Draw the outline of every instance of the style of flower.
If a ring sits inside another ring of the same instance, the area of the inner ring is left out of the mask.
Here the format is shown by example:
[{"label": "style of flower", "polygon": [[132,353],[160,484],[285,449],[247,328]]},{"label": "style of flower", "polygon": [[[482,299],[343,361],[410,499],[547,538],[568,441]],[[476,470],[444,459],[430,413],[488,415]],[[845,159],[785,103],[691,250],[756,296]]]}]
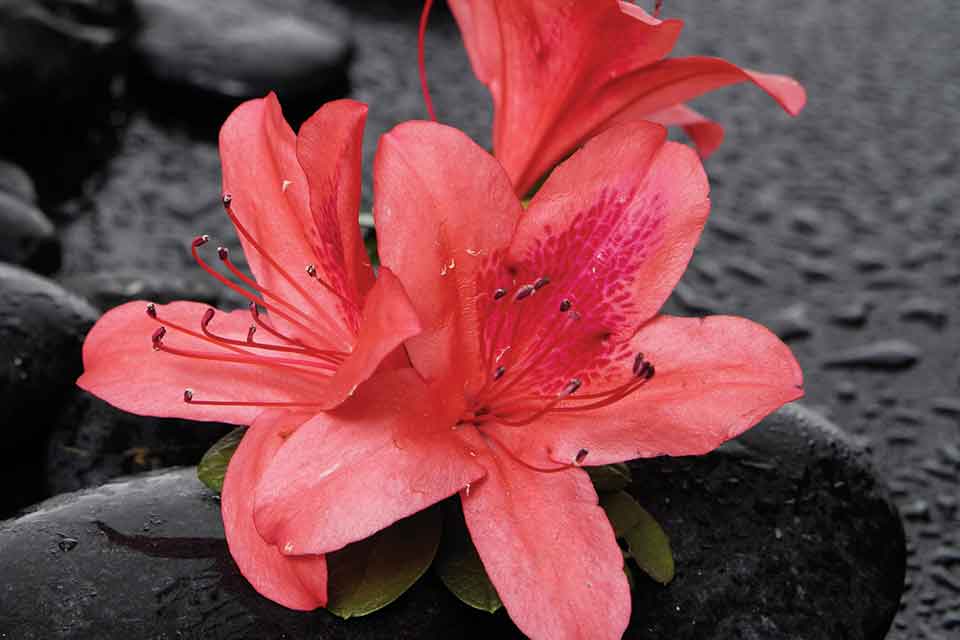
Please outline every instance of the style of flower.
[{"label": "style of flower", "polygon": [[583,467],[651,456],[704,454],[753,425],[768,413],[802,395],[802,374],[788,347],[763,327],[737,317],[678,318],[657,314],[688,264],[709,210],[708,183],[695,151],[667,140],[664,127],[644,122],[616,125],[594,138],[553,171],[525,211],[502,165],[458,131],[435,123],[404,123],[382,138],[375,163],[375,214],[382,262],[396,274],[409,294],[425,330],[404,343],[414,368],[379,373],[337,409],[311,417],[289,435],[289,426],[306,418],[292,415],[276,424],[255,425],[232,460],[227,479],[254,493],[254,523],[264,541],[292,557],[312,557],[337,550],[454,494],[459,494],[470,534],[490,578],[513,621],[532,638],[619,638],[629,622],[631,601],[620,548]]},{"label": "style of flower", "polygon": [[163,305],[138,300],[108,311],[89,333],[83,348],[84,371],[78,385],[121,409],[135,413],[252,425],[240,448],[261,453],[252,466],[237,465],[223,492],[223,513],[228,544],[242,572],[262,594],[291,608],[313,609],[326,603],[326,570],[323,556],[289,557],[260,540],[252,521],[252,489],[268,457],[264,452],[283,443],[266,434],[291,434],[298,424],[318,412],[339,405],[379,368],[410,366],[399,345],[421,329],[418,317],[397,278],[384,267],[376,279],[361,240],[359,225],[361,142],[367,107],[347,99],[324,105],[295,135],[283,117],[275,95],[242,104],[224,124],[220,136],[225,211],[237,229],[253,278],[240,271],[224,246],[216,251],[224,268],[217,270],[200,255],[209,238],[198,236],[190,246],[195,260],[205,272],[249,301],[249,311],[218,312],[202,303],[184,301]]},{"label": "style of flower", "polygon": [[[718,57],[669,57],[684,23],[675,19],[661,21],[631,2],[619,0],[448,0],[459,27],[476,76],[491,90],[494,108],[493,151],[515,183],[517,194],[524,195],[555,165],[586,140],[614,124],[641,119],[682,127],[704,156],[711,154],[723,141],[723,128],[683,103],[726,85],[749,81],[763,89],[791,115],[799,113],[807,100],[803,87],[792,78],[743,69]],[[421,71],[423,75],[423,30],[432,0],[427,1],[421,26]],[[428,108],[432,112],[425,80],[422,76]]]}]

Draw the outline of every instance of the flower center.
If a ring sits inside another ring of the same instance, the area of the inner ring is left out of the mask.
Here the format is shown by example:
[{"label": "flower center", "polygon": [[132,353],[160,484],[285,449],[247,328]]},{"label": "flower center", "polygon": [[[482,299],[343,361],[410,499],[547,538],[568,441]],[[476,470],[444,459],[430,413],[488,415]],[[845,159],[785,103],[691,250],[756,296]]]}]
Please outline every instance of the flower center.
[{"label": "flower center", "polygon": [[496,288],[490,295],[490,303],[482,337],[484,366],[489,373],[489,379],[475,396],[461,422],[481,426],[492,423],[513,427],[523,427],[534,423],[545,415],[586,412],[613,404],[642,388],[655,374],[655,366],[640,353],[633,354],[632,369],[624,382],[609,384],[608,379],[589,375],[596,366],[608,363],[615,348],[609,344],[610,333],[598,327],[584,326],[586,313],[576,309],[571,297],[558,292],[547,294],[545,290],[552,280],[545,275],[524,284]]},{"label": "flower center", "polygon": [[[314,265],[305,265],[305,275],[342,301],[345,318],[337,319],[325,308],[255,240],[233,211],[231,195],[225,194],[222,200],[225,210],[238,231],[258,254],[310,304],[311,313],[272,290],[261,285],[238,269],[231,260],[227,248],[219,247],[216,253],[226,269],[240,284],[217,271],[200,256],[199,249],[210,241],[207,235],[196,237],[191,244],[192,257],[204,271],[219,282],[248,300],[251,322],[243,336],[222,335],[210,328],[216,312],[210,307],[198,321],[198,331],[162,316],[154,304],[147,305],[146,314],[159,325],[151,337],[154,350],[178,357],[262,368],[272,373],[287,375],[292,373],[322,382],[330,377],[349,354],[354,342],[359,310],[356,303],[343,295],[322,278]],[[302,407],[317,406],[307,403],[279,402],[253,402],[234,399],[197,399],[192,388],[187,388],[183,395],[184,402],[199,405],[285,407]],[[192,338],[195,344],[206,348],[187,349],[169,345],[165,340],[169,330]],[[270,319],[261,315],[260,308],[266,309],[271,318],[281,318],[299,334],[296,338],[279,329]],[[258,330],[270,337],[266,341],[255,339]]]}]

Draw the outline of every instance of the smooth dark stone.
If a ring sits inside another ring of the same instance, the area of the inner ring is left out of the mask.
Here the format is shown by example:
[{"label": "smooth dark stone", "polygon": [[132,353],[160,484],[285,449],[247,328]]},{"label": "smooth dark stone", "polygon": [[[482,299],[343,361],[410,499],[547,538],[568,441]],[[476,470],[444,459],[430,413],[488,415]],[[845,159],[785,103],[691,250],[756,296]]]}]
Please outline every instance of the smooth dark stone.
[{"label": "smooth dark stone", "polygon": [[[862,454],[818,415],[800,407],[787,407],[735,442],[701,458],[659,459],[632,463],[636,480],[631,490],[658,518],[670,536],[678,567],[676,579],[665,588],[641,576],[634,599],[634,618],[626,638],[840,638],[870,640],[883,638],[897,605],[903,581],[904,539],[899,519]],[[465,607],[448,594],[431,572],[395,604],[373,615],[344,622],[326,612],[300,613],[286,610],[257,595],[238,572],[224,544],[218,501],[196,479],[192,468],[122,480],[96,489],[56,497],[20,518],[0,525],[0,570],[6,585],[0,592],[0,635],[25,639],[78,637],[93,630],[102,638],[138,637],[148,627],[153,637],[256,638],[512,638],[520,636],[502,612],[492,616]]]},{"label": "smooth dark stone", "polygon": [[[90,101],[104,93],[117,68],[118,57],[126,32],[133,25],[129,0],[10,0],[0,3],[0,89],[0,115],[9,123],[22,119],[50,126],[57,126],[78,111],[83,111]],[[5,127],[5,144],[21,134],[37,136],[31,127]],[[47,117],[57,114],[57,120],[46,121]]]},{"label": "smooth dark stone", "polygon": [[809,317],[809,308],[806,303],[800,302],[783,309],[768,319],[764,324],[782,339],[786,341],[810,337],[813,330],[813,325]]},{"label": "smooth dark stone", "polygon": [[274,90],[288,108],[292,101],[308,99],[316,110],[332,86],[343,86],[351,51],[349,20],[344,11],[327,3],[313,2],[309,16],[301,11],[296,3],[275,1],[269,3],[241,0],[222,2],[215,0],[135,0],[143,24],[135,42],[135,48],[150,76],[166,86],[188,90],[201,97],[227,100],[233,105],[239,100],[261,97]]},{"label": "smooth dark stone", "polygon": [[923,322],[935,328],[942,328],[948,319],[947,307],[942,301],[929,298],[919,297],[913,297],[901,304],[898,310],[901,318],[907,320]]},{"label": "smooth dark stone", "polygon": [[220,302],[222,292],[225,288],[211,285],[212,280],[199,272],[194,280],[179,275],[127,269],[123,270],[71,275],[61,279],[62,286],[84,297],[103,311],[133,300],[149,300],[153,302],[164,304],[178,300],[192,300],[215,306]]},{"label": "smooth dark stone", "polygon": [[37,195],[33,181],[27,172],[19,166],[10,162],[0,159],[0,192],[4,192],[17,197],[25,201],[32,203],[36,201]]},{"label": "smooth dark stone", "polygon": [[38,437],[49,416],[55,411],[81,371],[81,346],[86,333],[99,316],[98,312],[83,300],[66,291],[53,282],[17,267],[0,262],[0,404],[3,408],[5,439],[3,452],[15,451],[18,444]]},{"label": "smooth dark stone", "polygon": [[711,455],[687,458],[664,458],[630,463],[634,473],[633,495],[655,515],[669,535],[678,569],[676,579],[665,588],[643,579],[635,599],[635,610],[645,612],[631,638],[845,638],[849,640],[883,639],[899,606],[904,577],[905,541],[900,518],[865,453],[822,416],[801,406],[789,405]]},{"label": "smooth dark stone", "polygon": [[44,476],[46,480],[47,495],[55,495],[102,484],[117,477],[163,468],[196,464],[215,442],[235,427],[228,425],[139,416],[119,410],[79,389],[53,422],[47,442],[47,453]]},{"label": "smooth dark stone", "polygon": [[882,369],[902,369],[915,364],[920,357],[920,351],[913,343],[898,339],[890,339],[843,351],[828,358],[825,363],[827,366],[842,367],[864,367]]},{"label": "smooth dark stone", "polygon": [[0,260],[24,266],[41,273],[48,274],[55,272],[60,267],[61,249],[54,225],[43,213],[32,204],[16,196],[0,190],[0,227],[3,231],[0,235]]},{"label": "smooth dark stone", "polygon": [[863,326],[866,322],[873,305],[865,300],[861,299],[845,303],[835,308],[831,314],[831,320],[836,324],[854,327],[858,327]]}]

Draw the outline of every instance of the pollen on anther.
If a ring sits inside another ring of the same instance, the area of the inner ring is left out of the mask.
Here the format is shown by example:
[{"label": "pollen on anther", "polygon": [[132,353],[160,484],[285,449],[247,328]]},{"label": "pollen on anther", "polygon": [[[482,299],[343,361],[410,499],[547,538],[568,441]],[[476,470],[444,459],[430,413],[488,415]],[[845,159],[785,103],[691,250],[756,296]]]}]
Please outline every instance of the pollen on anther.
[{"label": "pollen on anther", "polygon": [[494,371],[493,378],[494,380],[498,380],[502,378],[505,373],[506,369],[504,366],[500,366]]},{"label": "pollen on anther", "polygon": [[527,284],[520,288],[515,296],[515,301],[520,301],[529,297],[536,291],[535,285]]},{"label": "pollen on anther", "polygon": [[229,258],[229,249],[222,246],[217,249],[218,256],[220,260],[225,261]]},{"label": "pollen on anther", "polygon": [[228,207],[231,205],[232,201],[232,195],[228,193],[224,193],[222,197],[222,200],[223,206]]},{"label": "pollen on anther", "polygon": [[533,285],[534,290],[538,290],[550,283],[550,278],[543,276],[536,280]]},{"label": "pollen on anther", "polygon": [[192,402],[193,398],[193,391],[188,388],[184,390],[183,395],[183,399],[185,403],[189,403]]},{"label": "pollen on anther", "polygon": [[494,300],[498,300],[502,298],[507,294],[507,290],[503,288],[499,288],[494,291],[493,298]]},{"label": "pollen on anther", "polygon": [[589,453],[587,449],[580,449],[575,457],[575,464],[580,465],[582,464],[588,454]]},{"label": "pollen on anther", "polygon": [[156,307],[154,303],[149,303],[146,307],[146,313],[150,318],[157,319],[157,312]]},{"label": "pollen on anther", "polygon": [[560,394],[561,397],[565,397],[570,395],[574,393],[579,390],[582,385],[582,381],[578,378],[573,378],[563,389]]},{"label": "pollen on anther", "polygon": [[572,307],[572,302],[568,299],[562,299],[559,309],[562,314],[566,312]]},{"label": "pollen on anther", "polygon": [[305,269],[306,272],[309,277],[314,278],[317,276],[317,270],[314,264],[309,264]]},{"label": "pollen on anther", "polygon": [[195,238],[192,242],[193,247],[199,247],[204,245],[208,243],[210,239],[208,235],[204,234]]}]

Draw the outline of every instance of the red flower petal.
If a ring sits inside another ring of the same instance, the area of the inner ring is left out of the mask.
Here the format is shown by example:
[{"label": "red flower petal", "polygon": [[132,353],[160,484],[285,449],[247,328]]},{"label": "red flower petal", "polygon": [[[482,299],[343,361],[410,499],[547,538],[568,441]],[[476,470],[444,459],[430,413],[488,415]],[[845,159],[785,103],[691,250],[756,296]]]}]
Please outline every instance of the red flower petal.
[{"label": "red flower petal", "polygon": [[[802,397],[802,371],[788,347],[766,328],[740,317],[713,316],[702,319],[660,316],[643,327],[632,340],[632,351],[639,352],[656,367],[656,375],[642,388],[613,405],[583,413],[552,414],[523,432],[515,428],[507,437],[519,455],[537,464],[547,452],[554,461],[570,463],[583,448],[589,451],[584,464],[595,465],[657,455],[700,455],[710,451],[756,424],[765,416],[786,403]],[[630,371],[630,362],[619,362],[620,379],[611,378],[611,385],[619,384]]]},{"label": "red flower petal", "polygon": [[[238,233],[248,262],[258,284],[273,292],[278,298],[309,314],[332,319],[320,321],[335,324],[329,345],[317,344],[317,338],[278,316],[272,319],[282,332],[320,347],[345,348],[346,320],[339,314],[330,314],[320,302],[322,295],[321,287],[307,278],[303,270],[309,265],[324,264],[314,252],[313,241],[319,237],[309,205],[309,188],[305,174],[298,161],[296,136],[284,119],[275,95],[270,94],[266,99],[245,102],[233,112],[221,129],[220,144],[224,192],[232,197],[231,209],[259,246],[259,250],[243,233]],[[349,130],[356,127],[355,118],[348,118],[341,124]],[[350,157],[344,163],[350,166]]]},{"label": "red flower petal", "polygon": [[530,638],[561,639],[565,638],[620,639],[630,619],[631,601],[629,587],[623,568],[623,558],[612,529],[586,473],[578,468],[555,473],[535,472],[504,455],[494,454],[483,457],[488,476],[461,493],[465,519],[485,569],[514,623]]},{"label": "red flower petal", "polygon": [[520,194],[526,193],[535,181],[624,104],[605,98],[597,91],[616,78],[661,59],[672,49],[683,25],[679,20],[658,21],[638,19],[622,2],[574,2],[561,7],[551,3],[520,2],[513,0],[452,0],[449,4],[460,27],[475,73],[490,89],[494,103],[494,149]]},{"label": "red flower petal", "polygon": [[460,399],[431,397],[414,372],[408,369],[380,375],[358,391],[357,396],[334,412],[319,415],[292,434],[267,469],[257,488],[254,517],[258,530],[266,541],[276,544],[285,554],[326,553],[368,536],[455,493],[485,474],[468,447],[451,428],[463,406],[447,406],[442,403]]},{"label": "red flower petal", "polygon": [[[360,301],[373,284],[373,272],[363,244],[357,219],[360,207],[361,183],[362,138],[368,110],[365,104],[351,100],[339,100],[326,104],[302,125],[297,138],[297,158],[306,176],[309,186],[309,201],[313,222],[309,231],[318,235],[313,240],[314,253],[318,256],[317,270],[353,302]],[[326,292],[318,291],[316,296]]]},{"label": "red flower petal", "polygon": [[254,490],[264,470],[288,436],[311,416],[274,411],[261,414],[245,434],[228,467],[222,493],[222,513],[226,537],[230,551],[242,574],[260,594],[288,608],[300,610],[312,610],[327,603],[327,570],[325,557],[321,555],[285,556],[274,546],[266,544],[256,531],[253,519]]},{"label": "red flower petal", "polygon": [[399,125],[382,138],[376,159],[374,180],[376,194],[375,213],[381,261],[396,273],[413,301],[427,334],[408,343],[408,353],[419,372],[429,379],[457,371],[465,374],[478,372],[475,306],[476,275],[496,252],[508,244],[522,210],[505,173],[497,162],[459,130],[433,123],[416,122]]},{"label": "red flower petal", "polygon": [[[235,353],[173,329],[171,322],[200,334],[199,324],[209,306],[193,302],[177,302],[167,305],[157,305],[157,319],[152,319],[146,314],[147,301],[135,301],[110,310],[92,328],[83,345],[84,374],[76,381],[79,386],[121,409],[143,415],[250,424],[263,408],[251,406],[213,406],[184,403],[184,389],[191,388],[206,400],[228,400],[250,402],[316,402],[316,386],[324,380],[318,376],[285,369],[281,371],[267,366],[190,358],[154,351],[150,338],[160,325],[169,327],[163,341],[169,347],[219,355]],[[218,313],[210,326],[219,334],[241,339],[246,335],[252,320],[248,312],[235,311]],[[269,343],[269,336],[258,334],[258,340]]]},{"label": "red flower petal", "polygon": [[[613,127],[594,139],[556,169],[532,201],[510,247],[510,260],[527,277],[549,276],[553,294],[570,300],[588,327],[627,336],[659,310],[687,266],[709,212],[708,183],[699,159],[689,147],[666,141],[666,131],[658,125],[642,122]],[[548,310],[556,316],[555,305]]]},{"label": "red flower petal", "polygon": [[724,138],[724,130],[722,126],[704,116],[695,110],[685,105],[680,104],[670,107],[649,115],[647,119],[665,126],[681,126],[686,134],[696,146],[701,157],[705,159],[711,155],[722,143]]}]

